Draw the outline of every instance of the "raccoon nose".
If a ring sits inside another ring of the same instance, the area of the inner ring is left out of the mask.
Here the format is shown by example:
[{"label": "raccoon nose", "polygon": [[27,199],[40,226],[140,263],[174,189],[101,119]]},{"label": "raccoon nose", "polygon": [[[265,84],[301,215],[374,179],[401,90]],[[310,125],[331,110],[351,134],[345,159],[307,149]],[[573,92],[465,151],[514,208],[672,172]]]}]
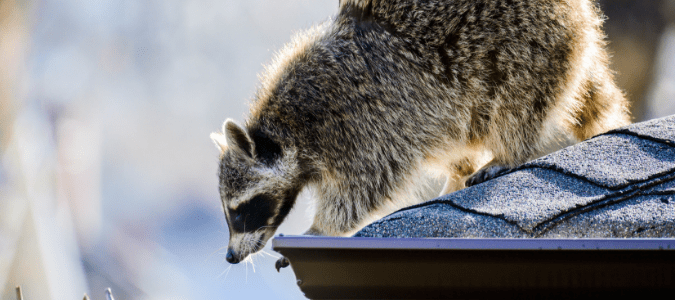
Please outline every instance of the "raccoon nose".
[{"label": "raccoon nose", "polygon": [[229,248],[226,255],[226,259],[229,263],[233,264],[236,264],[240,262],[235,252],[230,248]]}]

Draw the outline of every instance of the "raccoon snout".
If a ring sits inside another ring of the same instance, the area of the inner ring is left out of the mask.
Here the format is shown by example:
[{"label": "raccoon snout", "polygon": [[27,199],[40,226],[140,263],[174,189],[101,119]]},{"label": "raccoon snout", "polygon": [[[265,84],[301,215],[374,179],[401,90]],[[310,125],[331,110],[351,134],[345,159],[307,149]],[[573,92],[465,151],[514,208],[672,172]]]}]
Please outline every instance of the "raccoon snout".
[{"label": "raccoon snout", "polygon": [[232,248],[228,248],[227,254],[226,255],[226,261],[232,264],[236,264],[240,262],[239,256]]}]

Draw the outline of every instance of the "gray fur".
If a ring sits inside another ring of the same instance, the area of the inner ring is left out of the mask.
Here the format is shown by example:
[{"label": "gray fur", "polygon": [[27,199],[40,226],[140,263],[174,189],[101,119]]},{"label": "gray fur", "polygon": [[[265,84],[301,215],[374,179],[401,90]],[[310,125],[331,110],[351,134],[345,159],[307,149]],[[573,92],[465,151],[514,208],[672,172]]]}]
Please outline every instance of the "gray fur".
[{"label": "gray fur", "polygon": [[[444,193],[463,188],[466,180],[483,166],[512,167],[540,155],[550,143],[567,136],[581,140],[630,122],[625,99],[614,83],[604,45],[600,14],[590,0],[450,0],[343,1],[336,17],[298,36],[280,52],[264,74],[244,128],[226,123],[223,135],[211,135],[221,150],[220,181],[221,196],[230,227],[230,248],[239,261],[260,248],[274,232],[292,206],[299,191],[309,185],[316,194],[316,216],[308,234],[344,235],[354,232],[371,220],[398,208],[425,200],[418,197],[422,174],[428,171],[447,180]],[[263,193],[271,208],[265,226],[247,234],[234,230],[228,211]]]}]

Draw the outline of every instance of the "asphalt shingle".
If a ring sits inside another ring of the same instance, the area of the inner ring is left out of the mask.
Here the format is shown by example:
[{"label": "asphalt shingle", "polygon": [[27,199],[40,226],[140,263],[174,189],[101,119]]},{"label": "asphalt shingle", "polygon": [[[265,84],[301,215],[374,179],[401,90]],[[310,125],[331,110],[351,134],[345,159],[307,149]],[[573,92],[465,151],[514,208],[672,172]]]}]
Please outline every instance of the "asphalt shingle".
[{"label": "asphalt shingle", "polygon": [[623,128],[612,131],[609,133],[619,133],[632,134],[661,141],[667,144],[675,146],[675,115],[659,119],[651,120],[627,126]]},{"label": "asphalt shingle", "polygon": [[666,144],[643,139],[639,137],[618,133],[602,135],[585,142],[574,145],[561,150],[552,155],[546,156],[528,163],[520,168],[524,169],[536,167],[555,169],[582,178],[600,186],[612,189],[620,189],[633,183],[643,181],[658,174],[675,170],[675,148]]},{"label": "asphalt shingle", "polygon": [[621,128],[564,149],[523,165],[504,175],[481,184],[417,205],[400,210],[363,228],[354,236],[373,237],[540,237],[578,238],[639,237],[675,237],[675,115]]}]

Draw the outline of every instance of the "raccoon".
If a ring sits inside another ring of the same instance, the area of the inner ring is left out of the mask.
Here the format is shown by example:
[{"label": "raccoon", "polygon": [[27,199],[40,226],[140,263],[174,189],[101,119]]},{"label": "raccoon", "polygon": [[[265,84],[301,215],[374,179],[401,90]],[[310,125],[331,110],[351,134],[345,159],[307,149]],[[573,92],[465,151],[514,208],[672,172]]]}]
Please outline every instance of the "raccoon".
[{"label": "raccoon", "polygon": [[[484,181],[544,153],[550,144],[564,137],[580,141],[630,122],[625,98],[614,82],[605,48],[601,13],[591,0],[343,0],[335,17],[298,35],[280,51],[263,73],[245,126],[226,119],[221,132],[211,136],[221,152],[219,170],[220,194],[230,233],[226,261],[236,263],[262,248],[288,214],[302,188],[311,187],[315,194],[316,213],[307,235],[345,236],[353,233],[374,219],[400,208],[426,200],[416,195],[426,172],[445,179],[444,194]],[[288,265],[283,259],[276,267]]]}]

